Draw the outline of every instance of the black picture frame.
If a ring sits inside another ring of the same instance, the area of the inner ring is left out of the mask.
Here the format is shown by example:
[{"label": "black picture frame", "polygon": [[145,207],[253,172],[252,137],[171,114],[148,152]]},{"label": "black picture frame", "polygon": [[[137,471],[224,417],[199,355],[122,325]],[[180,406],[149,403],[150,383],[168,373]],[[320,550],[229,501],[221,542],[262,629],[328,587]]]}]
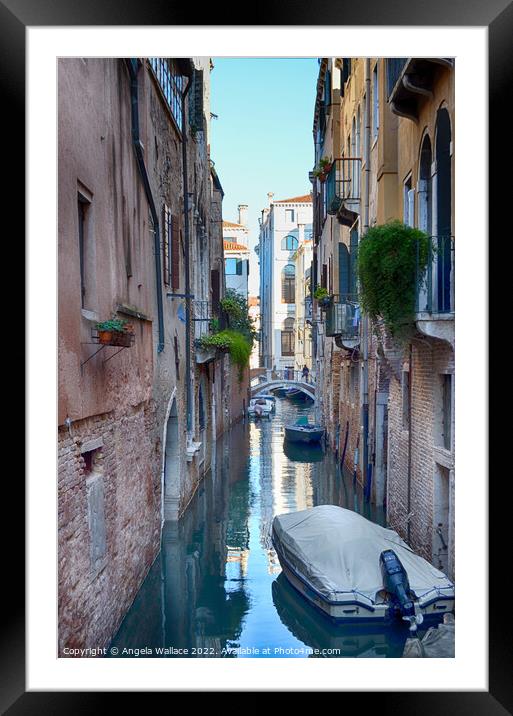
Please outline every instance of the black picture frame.
[{"label": "black picture frame", "polygon": [[[489,124],[490,128],[489,177],[501,176],[509,145],[509,115],[505,106],[512,93],[509,70],[513,64],[513,3],[508,0],[491,0],[482,3],[447,0],[397,0],[393,3],[376,0],[357,3],[344,0],[311,3],[304,0],[286,0],[279,3],[265,1],[250,6],[253,16],[232,13],[228,5],[215,5],[200,11],[201,25],[242,24],[252,25],[401,26],[487,26],[489,33]],[[80,3],[70,0],[0,0],[0,54],[3,139],[16,148],[16,159],[3,174],[10,215],[17,216],[16,241],[24,262],[21,234],[24,216],[25,156],[25,30],[27,26],[126,25],[191,25],[189,5],[163,0],[143,4],[134,0],[90,0]],[[507,477],[501,470],[489,471],[498,477],[489,486],[490,525],[489,534],[489,692],[371,692],[355,694],[362,708],[377,707],[380,713],[428,715],[439,714],[484,714],[491,716],[513,712],[511,623],[506,621],[500,603],[507,585],[507,556],[499,525],[508,523],[509,503],[503,498],[503,487]],[[12,505],[18,505],[18,525],[9,536],[10,547],[4,548],[5,564],[4,594],[11,605],[3,610],[0,655],[2,678],[0,706],[2,712],[15,716],[19,714],[81,714],[101,710],[100,701],[117,699],[120,694],[85,692],[25,692],[24,536],[23,529],[24,486],[18,469],[16,478],[9,475]],[[499,223],[505,208],[510,205],[508,182],[497,181],[489,195],[489,236],[500,237]],[[490,302],[495,300],[500,282],[499,266],[489,289]],[[489,455],[499,454],[500,437],[490,434]],[[486,332],[479,328],[479,340],[486,340]],[[349,694],[345,692],[343,699],[346,708]]]}]

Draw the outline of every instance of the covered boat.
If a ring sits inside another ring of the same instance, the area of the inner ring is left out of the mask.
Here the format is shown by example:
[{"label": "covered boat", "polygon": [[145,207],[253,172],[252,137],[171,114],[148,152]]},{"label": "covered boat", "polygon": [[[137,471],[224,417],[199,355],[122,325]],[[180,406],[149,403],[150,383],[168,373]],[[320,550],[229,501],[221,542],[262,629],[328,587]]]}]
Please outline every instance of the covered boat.
[{"label": "covered boat", "polygon": [[250,415],[254,415],[258,417],[269,416],[273,410],[273,403],[263,398],[258,397],[251,399],[248,408],[248,412]]},{"label": "covered boat", "polygon": [[380,621],[390,622],[396,619],[404,619],[413,631],[425,619],[441,619],[443,615],[454,610],[454,584],[441,572],[420,556],[414,553],[395,531],[377,525],[351,510],[331,505],[320,505],[311,509],[275,516],[272,527],[272,540],[284,573],[294,587],[312,604],[336,622],[351,623]]}]

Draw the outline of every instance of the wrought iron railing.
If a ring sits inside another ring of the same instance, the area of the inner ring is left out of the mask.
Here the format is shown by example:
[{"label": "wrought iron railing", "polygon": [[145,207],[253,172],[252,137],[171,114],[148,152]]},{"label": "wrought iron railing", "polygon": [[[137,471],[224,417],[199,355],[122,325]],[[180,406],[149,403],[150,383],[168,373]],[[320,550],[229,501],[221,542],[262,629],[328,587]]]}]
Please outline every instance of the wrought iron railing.
[{"label": "wrought iron railing", "polygon": [[344,203],[360,201],[361,158],[351,157],[346,158],[337,158],[333,162],[327,177],[325,187],[327,203],[327,210],[328,214],[335,215]]},{"label": "wrought iron railing", "polygon": [[206,335],[211,335],[212,319],[209,301],[207,300],[198,300],[194,299],[191,306],[192,320],[194,324],[194,338],[197,340]]},{"label": "wrought iron railing", "polygon": [[343,338],[353,340],[359,337],[360,310],[356,295],[351,294],[347,294],[343,296],[334,295],[325,315],[325,335],[333,337],[339,336]]},{"label": "wrought iron railing", "polygon": [[417,250],[416,273],[416,313],[439,314],[449,314],[454,313],[454,236],[441,236],[431,236],[428,248],[428,256],[425,266],[421,265],[420,247]]}]

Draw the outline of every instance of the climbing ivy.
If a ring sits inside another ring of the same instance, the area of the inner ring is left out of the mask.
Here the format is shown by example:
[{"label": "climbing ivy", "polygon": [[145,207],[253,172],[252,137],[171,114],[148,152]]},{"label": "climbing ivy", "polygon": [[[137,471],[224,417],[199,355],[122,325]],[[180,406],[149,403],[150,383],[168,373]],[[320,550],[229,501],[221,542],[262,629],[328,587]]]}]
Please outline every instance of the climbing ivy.
[{"label": "climbing ivy", "polygon": [[414,331],[414,318],[417,288],[426,270],[429,253],[430,239],[426,233],[397,221],[387,223],[370,228],[360,240],[358,255],[359,297],[362,308],[375,322],[381,318],[393,337],[399,340],[408,340]]},{"label": "climbing ivy", "polygon": [[239,381],[242,381],[244,368],[249,364],[249,360],[251,353],[252,345],[243,334],[238,331],[226,329],[213,334],[201,337],[198,341],[201,347],[205,349],[213,347],[223,351],[229,352],[231,359],[239,367]]}]

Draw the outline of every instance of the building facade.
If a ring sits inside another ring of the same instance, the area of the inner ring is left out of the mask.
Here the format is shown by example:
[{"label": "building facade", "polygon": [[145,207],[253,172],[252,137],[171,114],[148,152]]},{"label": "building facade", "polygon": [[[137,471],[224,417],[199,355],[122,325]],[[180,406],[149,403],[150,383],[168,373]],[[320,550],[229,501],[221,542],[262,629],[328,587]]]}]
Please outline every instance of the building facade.
[{"label": "building facade", "polygon": [[[224,260],[222,230],[222,187],[210,161],[209,134],[210,59],[206,58],[136,58],[132,59],[62,59],[58,66],[59,399],[58,434],[59,647],[107,646],[159,551],[163,523],[181,516],[203,476],[215,460],[215,439],[243,409],[246,392],[227,356],[205,356],[194,340],[208,331],[224,292]],[[131,329],[127,345],[100,342],[97,323],[112,319],[129,321]]]},{"label": "building facade", "polygon": [[294,368],[296,352],[295,344],[296,332],[296,268],[294,256],[299,246],[306,240],[311,239],[312,225],[312,202],[311,195],[305,195],[278,201],[273,201],[273,195],[269,194],[269,206],[263,210],[260,225],[258,252],[260,271],[260,299],[261,321],[260,358],[261,366],[276,370]]},{"label": "building facade", "polygon": [[[314,284],[324,287],[331,298],[329,307],[314,300],[314,346],[318,377],[318,405],[331,444],[350,471],[355,472],[368,497],[386,509],[388,522],[421,554],[454,577],[454,209],[454,62],[446,58],[321,58],[314,116],[315,170],[310,174],[314,188]],[[382,322],[372,323],[360,310],[358,295],[358,245],[369,228],[393,220],[422,229],[432,238],[427,269],[422,280],[417,281],[414,336],[403,345],[392,339]]]}]

